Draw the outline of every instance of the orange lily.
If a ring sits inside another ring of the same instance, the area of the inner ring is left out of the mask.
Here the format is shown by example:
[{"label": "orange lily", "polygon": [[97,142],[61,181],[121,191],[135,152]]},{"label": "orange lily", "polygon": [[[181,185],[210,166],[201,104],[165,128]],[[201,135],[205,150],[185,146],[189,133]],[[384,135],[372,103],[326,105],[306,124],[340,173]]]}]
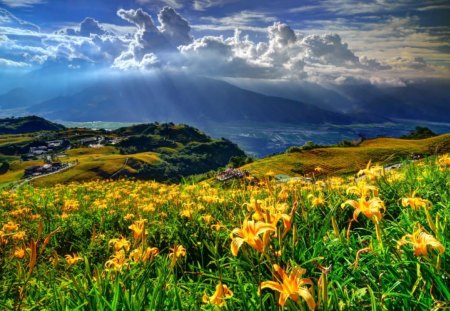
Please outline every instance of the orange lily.
[{"label": "orange lily", "polygon": [[325,201],[323,197],[323,195],[321,192],[317,197],[312,194],[312,193],[307,196],[307,199],[311,201],[311,205],[314,207],[316,207],[320,205],[324,205],[325,203]]},{"label": "orange lily", "polygon": [[171,265],[172,269],[174,267],[179,257],[183,256],[184,258],[186,255],[186,249],[181,245],[175,245],[174,247],[170,249],[169,258],[172,258]]},{"label": "orange lily", "polygon": [[132,225],[131,224],[128,228],[133,231],[133,237],[135,240],[136,241],[140,240],[141,238],[145,238],[145,236],[147,233],[147,231],[145,229],[145,223],[148,221],[140,219],[142,220],[135,221]]},{"label": "orange lily", "polygon": [[124,249],[127,251],[129,251],[130,247],[130,243],[126,238],[122,237],[118,239],[111,239],[108,244],[113,246],[116,252],[122,249]]},{"label": "orange lily", "polygon": [[66,263],[70,266],[74,265],[79,262],[77,261],[82,261],[83,259],[75,253],[72,255],[65,255]]},{"label": "orange lily", "polygon": [[398,249],[404,245],[408,244],[412,244],[414,249],[414,256],[428,256],[428,246],[433,249],[437,249],[441,254],[444,253],[445,249],[443,245],[434,237],[426,232],[421,228],[413,232],[413,234],[407,234],[401,238],[398,242]]},{"label": "orange lily", "polygon": [[355,210],[352,218],[356,221],[358,217],[361,212],[368,218],[376,223],[377,223],[381,220],[383,216],[381,210],[385,210],[384,202],[380,198],[376,197],[369,200],[363,196],[358,201],[352,200],[348,200],[341,205],[342,209],[347,205],[349,205],[356,209]]},{"label": "orange lily", "polygon": [[429,201],[415,196],[415,190],[410,197],[406,198],[402,198],[402,206],[405,207],[409,206],[415,210],[416,210],[422,207],[426,209],[431,206],[431,202],[429,202]]},{"label": "orange lily", "polygon": [[[265,244],[258,235],[268,232],[275,232],[276,228],[274,225],[263,222],[257,222],[250,220],[245,219],[242,228],[238,228],[234,229],[231,233],[232,242],[231,243],[231,251],[234,256],[237,256],[239,250],[243,243],[245,242],[253,248],[262,254]],[[237,235],[237,237],[234,236]]]},{"label": "orange lily", "polygon": [[311,279],[307,278],[302,278],[302,276],[307,270],[298,267],[294,268],[292,272],[288,275],[281,267],[276,264],[273,265],[274,270],[278,273],[281,279],[280,282],[270,281],[265,281],[261,283],[260,288],[262,289],[267,288],[271,289],[280,293],[279,301],[279,305],[284,306],[288,298],[290,298],[297,303],[300,297],[305,300],[310,310],[314,310],[315,306],[315,302],[313,297],[310,292],[305,285],[313,285]]},{"label": "orange lily", "polygon": [[203,302],[206,303],[214,304],[220,307],[222,307],[225,303],[225,299],[229,299],[233,296],[233,292],[224,284],[220,281],[216,287],[216,290],[212,296],[208,297],[205,292],[203,298]]}]

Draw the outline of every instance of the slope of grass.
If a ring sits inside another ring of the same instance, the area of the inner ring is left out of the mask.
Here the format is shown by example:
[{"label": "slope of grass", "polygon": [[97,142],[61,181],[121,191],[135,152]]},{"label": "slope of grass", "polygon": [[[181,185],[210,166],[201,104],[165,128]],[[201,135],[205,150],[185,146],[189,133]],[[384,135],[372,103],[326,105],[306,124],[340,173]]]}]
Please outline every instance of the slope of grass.
[{"label": "slope of grass", "polygon": [[386,164],[397,162],[410,157],[413,154],[428,154],[442,153],[450,151],[450,134],[446,134],[441,136],[420,140],[410,140],[390,138],[383,138],[373,139],[365,141],[356,147],[339,147],[321,148],[299,152],[287,153],[269,157],[254,162],[242,167],[257,176],[262,176],[270,171],[276,174],[284,174],[293,176],[309,174],[313,173],[317,167],[321,167],[323,171],[314,173],[319,174],[342,174],[355,172],[369,162]]},{"label": "slope of grass", "polygon": [[[241,183],[224,188],[205,183],[168,185],[151,182],[125,180],[78,183],[36,188],[28,185],[16,190],[0,191],[0,310],[195,310],[256,310],[267,311],[290,310],[438,310],[449,307],[450,249],[450,157],[432,158],[416,163],[406,163],[399,171],[391,171],[359,184],[337,176],[315,183],[288,182],[279,184],[265,177],[258,185]],[[360,211],[350,205],[361,202]],[[369,210],[364,202],[371,202]]]},{"label": "slope of grass", "polygon": [[134,159],[142,164],[154,164],[159,161],[159,157],[157,153],[149,152],[126,155],[122,155],[113,147],[106,147],[102,148],[80,148],[67,151],[67,157],[62,158],[64,162],[78,162],[76,166],[66,171],[34,180],[32,183],[37,186],[46,186],[61,183],[85,181],[110,178],[114,174],[120,171],[124,174],[136,174],[136,169],[130,166],[131,159]]}]

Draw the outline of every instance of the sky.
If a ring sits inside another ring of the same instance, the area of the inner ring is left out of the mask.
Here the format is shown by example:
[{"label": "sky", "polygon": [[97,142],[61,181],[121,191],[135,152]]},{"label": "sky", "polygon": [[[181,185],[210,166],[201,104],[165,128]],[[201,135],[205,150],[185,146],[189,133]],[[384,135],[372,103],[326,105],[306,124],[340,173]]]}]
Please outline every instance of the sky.
[{"label": "sky", "polygon": [[237,79],[306,81],[324,84],[365,83],[400,86],[412,80],[425,79],[448,79],[450,75],[450,0],[369,0],[365,1],[347,0],[244,0],[27,0],[0,0],[0,77],[6,73],[29,72],[58,64],[58,70],[69,70],[75,74],[82,70],[107,70],[121,73],[154,71],[181,72],[194,75]]}]

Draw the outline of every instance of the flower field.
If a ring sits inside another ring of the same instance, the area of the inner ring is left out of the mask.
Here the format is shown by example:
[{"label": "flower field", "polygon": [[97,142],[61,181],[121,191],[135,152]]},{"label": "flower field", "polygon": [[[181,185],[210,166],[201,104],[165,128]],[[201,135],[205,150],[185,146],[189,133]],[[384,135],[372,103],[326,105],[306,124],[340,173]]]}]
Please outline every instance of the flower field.
[{"label": "flower field", "polygon": [[76,183],[45,188],[25,186],[16,190],[3,190],[0,194],[0,310],[201,310],[350,310],[438,310],[450,307],[450,157],[442,156],[406,164],[400,169],[387,172],[375,165],[362,168],[357,179],[337,176],[309,183],[298,180],[276,183],[270,173],[258,181],[249,179],[240,183],[220,185],[211,182],[171,185],[129,180]]}]

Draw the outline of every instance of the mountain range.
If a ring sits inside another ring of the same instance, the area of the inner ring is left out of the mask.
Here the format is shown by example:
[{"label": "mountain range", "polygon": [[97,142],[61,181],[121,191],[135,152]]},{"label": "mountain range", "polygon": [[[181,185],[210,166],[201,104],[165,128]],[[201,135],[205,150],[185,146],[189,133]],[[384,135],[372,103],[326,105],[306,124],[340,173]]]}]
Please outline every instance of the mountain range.
[{"label": "mountain range", "polygon": [[131,122],[181,122],[195,125],[212,123],[248,121],[255,122],[273,122],[295,124],[321,124],[325,123],[340,124],[385,122],[394,119],[409,119],[444,122],[450,122],[450,94],[444,91],[446,82],[425,81],[418,84],[411,83],[396,87],[382,87],[366,84],[323,85],[308,82],[266,81],[251,82],[231,80],[226,81],[182,74],[100,74],[95,76],[81,63],[73,67],[85,74],[85,78],[74,78],[69,72],[62,75],[59,63],[27,74],[19,84],[0,95],[0,109],[5,110],[20,109],[21,113],[34,114],[53,120],[86,122],[92,121]]}]

